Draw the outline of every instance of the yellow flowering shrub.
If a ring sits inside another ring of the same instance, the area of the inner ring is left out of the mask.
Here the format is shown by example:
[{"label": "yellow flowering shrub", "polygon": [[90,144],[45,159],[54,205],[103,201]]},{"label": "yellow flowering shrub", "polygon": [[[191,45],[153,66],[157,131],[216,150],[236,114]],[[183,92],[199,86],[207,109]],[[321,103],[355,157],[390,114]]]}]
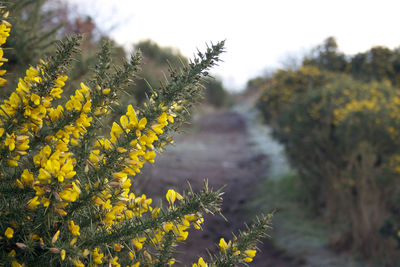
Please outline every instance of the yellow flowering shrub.
[{"label": "yellow flowering shrub", "polygon": [[[111,69],[109,44],[105,43],[98,56],[99,60],[91,80],[84,82],[67,98],[62,94],[67,80],[66,70],[79,43],[79,37],[72,37],[59,45],[55,55],[43,60],[38,65],[27,68],[25,77],[19,79],[18,87],[0,105],[0,266],[168,266],[174,264],[173,252],[177,242],[187,240],[189,228],[201,229],[204,213],[220,213],[221,192],[209,189],[206,182],[204,189],[197,194],[191,190],[181,194],[171,189],[166,192],[166,207],[154,206],[151,199],[144,194],[136,195],[131,183],[146,162],[153,163],[157,154],[168,144],[172,142],[171,132],[175,131],[185,120],[191,105],[201,96],[201,82],[207,70],[218,61],[218,56],[223,50],[223,42],[210,46],[204,54],[200,53],[189,65],[178,71],[171,71],[171,81],[155,90],[141,110],[128,104],[125,114],[107,126],[113,107],[118,101],[118,95],[129,84],[139,67],[140,53],[132,55],[122,68]],[[220,260],[232,265],[250,261],[254,255],[255,244],[260,236],[265,236],[270,217],[263,217],[245,232],[241,233],[233,243],[243,254],[225,254],[211,258],[207,264],[202,258],[193,266],[218,266]],[[3,20],[0,26],[0,45],[6,41],[11,25]],[[3,12],[4,20],[8,14]]]},{"label": "yellow flowering shrub", "polygon": [[[284,144],[291,164],[299,173],[302,198],[331,220],[345,223],[347,228],[343,235],[345,240],[352,240],[352,246],[365,255],[388,253],[393,247],[388,240],[383,238],[382,233],[389,234],[398,241],[399,220],[392,217],[398,217],[397,206],[397,189],[399,185],[398,178],[400,159],[399,155],[400,147],[400,91],[387,82],[363,82],[355,80],[348,75],[317,71],[321,76],[311,76],[305,73],[303,67],[296,71],[279,71],[272,79],[272,85],[264,89],[258,104],[272,126],[276,137]],[[287,84],[298,76],[304,76],[293,81],[309,80],[307,82],[298,82],[296,86],[291,87]]]},{"label": "yellow flowering shrub", "polygon": [[313,66],[303,66],[298,70],[278,70],[263,91],[258,102],[258,108],[262,113],[265,120],[269,123],[274,123],[275,119],[279,114],[280,112],[284,112],[285,107],[289,106],[300,96],[311,90],[318,89],[327,82],[328,78],[327,73]]}]

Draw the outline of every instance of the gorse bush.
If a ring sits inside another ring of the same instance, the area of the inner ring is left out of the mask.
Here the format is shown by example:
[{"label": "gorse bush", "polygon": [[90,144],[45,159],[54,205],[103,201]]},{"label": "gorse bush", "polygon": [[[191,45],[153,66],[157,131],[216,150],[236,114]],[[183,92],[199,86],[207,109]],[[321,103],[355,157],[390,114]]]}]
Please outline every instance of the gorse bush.
[{"label": "gorse bush", "polygon": [[[140,53],[133,54],[123,67],[112,69],[109,44],[105,43],[98,55],[98,60],[93,76],[65,100],[63,89],[68,79],[65,73],[79,45],[80,37],[71,37],[59,43],[55,54],[28,68],[25,77],[19,79],[17,88],[0,105],[0,266],[168,266],[174,264],[174,249],[177,243],[187,240],[189,228],[201,229],[204,213],[220,213],[221,190],[214,191],[205,183],[204,189],[197,193],[190,189],[185,193],[180,194],[171,189],[166,192],[166,205],[152,207],[152,200],[145,195],[136,195],[132,188],[133,178],[147,161],[153,163],[157,153],[172,141],[171,134],[185,121],[190,107],[201,96],[202,88],[201,82],[209,69],[219,60],[218,56],[223,51],[224,41],[213,45],[186,66],[170,73],[170,81],[153,90],[143,107],[134,109],[132,105],[128,105],[125,113],[109,127],[106,123],[112,114],[112,106],[119,102],[118,97],[131,82],[139,68]],[[267,233],[270,216],[263,216],[248,227],[231,241],[220,240],[218,254],[210,256],[207,260],[200,258],[192,266],[235,266],[241,263],[251,262],[256,253],[256,242]],[[0,45],[4,44],[12,26],[6,21],[8,13],[2,10],[3,19],[0,28]],[[0,49],[2,64],[7,60],[3,58],[4,50]],[[5,79],[1,79],[1,85],[7,84]]]},{"label": "gorse bush", "polygon": [[[314,66],[306,65],[296,70],[280,70],[273,76],[269,86],[265,87],[257,104],[267,121],[273,127],[275,136],[284,144],[291,164],[299,172],[301,198],[318,212],[333,222],[345,223],[345,228],[338,246],[345,248],[354,248],[366,256],[395,254],[394,249],[396,241],[400,241],[400,231],[398,216],[399,161],[400,141],[399,135],[400,125],[400,91],[387,81],[377,82],[378,81],[365,82],[357,80],[347,74],[330,72]],[[392,237],[386,240],[382,234]]]}]

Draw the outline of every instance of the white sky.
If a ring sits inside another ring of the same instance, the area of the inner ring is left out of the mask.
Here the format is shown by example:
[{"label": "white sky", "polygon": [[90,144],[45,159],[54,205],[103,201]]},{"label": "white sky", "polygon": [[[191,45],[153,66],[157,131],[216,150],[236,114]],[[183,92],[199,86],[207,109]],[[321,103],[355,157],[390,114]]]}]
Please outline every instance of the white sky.
[{"label": "white sky", "polygon": [[391,48],[400,46],[399,19],[400,1],[392,0],[337,0],[333,1],[323,0],[249,0],[245,1],[227,0],[116,0],[66,0],[78,4],[81,13],[88,14],[93,17],[100,28],[110,30],[109,35],[119,43],[126,46],[144,39],[152,39],[162,46],[170,46],[178,48],[184,56],[192,57],[197,48],[204,51],[205,43],[215,42],[226,39],[226,52],[221,58],[225,61],[211,71],[214,75],[222,78],[226,87],[231,90],[243,89],[248,79],[255,77],[273,68],[280,67],[287,58],[306,53],[311,48],[322,43],[329,35],[337,38],[339,49],[348,54],[352,54],[365,51],[375,45],[382,45]]}]

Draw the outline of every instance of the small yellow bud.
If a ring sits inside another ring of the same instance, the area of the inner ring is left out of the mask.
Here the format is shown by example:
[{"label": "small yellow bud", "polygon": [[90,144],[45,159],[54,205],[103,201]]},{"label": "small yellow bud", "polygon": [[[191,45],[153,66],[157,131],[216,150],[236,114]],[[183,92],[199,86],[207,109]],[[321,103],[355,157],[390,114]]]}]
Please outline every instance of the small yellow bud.
[{"label": "small yellow bud", "polygon": [[13,237],[14,231],[12,228],[8,227],[7,228],[5,232],[5,236],[9,239],[11,239]]},{"label": "small yellow bud", "polygon": [[224,253],[228,247],[228,245],[224,239],[225,238],[221,238],[219,244],[219,245],[221,252],[222,252]]},{"label": "small yellow bud", "polygon": [[102,94],[107,95],[109,94],[111,90],[109,89],[111,88],[107,88],[107,89],[102,90]]},{"label": "small yellow bud", "polygon": [[60,230],[58,230],[54,236],[53,235],[52,242],[53,244],[57,241],[60,233]]},{"label": "small yellow bud", "polygon": [[62,261],[64,261],[65,260],[66,252],[64,249],[62,251],[61,249],[60,256]]}]

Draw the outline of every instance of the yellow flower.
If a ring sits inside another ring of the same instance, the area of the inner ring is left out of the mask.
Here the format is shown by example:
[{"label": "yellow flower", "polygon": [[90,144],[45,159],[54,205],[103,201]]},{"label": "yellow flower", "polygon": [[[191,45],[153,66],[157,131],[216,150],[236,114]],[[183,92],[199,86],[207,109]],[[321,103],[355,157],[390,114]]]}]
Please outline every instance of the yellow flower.
[{"label": "yellow flower", "polygon": [[11,239],[13,237],[14,231],[12,228],[8,227],[5,232],[5,236],[9,239]]},{"label": "yellow flower", "polygon": [[83,107],[82,110],[84,113],[89,113],[91,110],[91,102],[89,101],[87,101]]},{"label": "yellow flower", "polygon": [[256,250],[245,250],[244,253],[248,256],[253,258],[254,256],[255,258]]},{"label": "yellow flower", "polygon": [[122,128],[115,122],[113,122],[113,123],[110,135],[111,135],[111,142],[114,143],[116,142],[118,137],[124,132]]},{"label": "yellow flower", "polygon": [[250,262],[254,260],[253,259],[256,253],[256,250],[246,250],[245,249],[244,254],[248,256],[249,257],[245,257],[243,260],[246,262]]},{"label": "yellow flower", "polygon": [[44,207],[48,207],[50,203],[50,200],[48,198],[44,197],[42,197],[41,202],[42,203]]},{"label": "yellow flower", "polygon": [[8,257],[11,257],[12,258],[16,256],[16,251],[13,249],[9,254],[8,252]]},{"label": "yellow flower", "polygon": [[73,262],[72,263],[77,267],[84,267],[84,265],[79,259],[75,259],[71,261]]},{"label": "yellow flower", "polygon": [[[41,183],[45,183],[46,182],[50,183],[51,174],[46,170],[42,168],[40,170],[39,168],[39,173],[38,178]],[[47,161],[50,163],[51,165],[51,161]]]},{"label": "yellow flower", "polygon": [[223,254],[227,249],[229,245],[228,245],[224,239],[225,238],[221,238],[219,244],[220,249]]},{"label": "yellow flower", "polygon": [[158,120],[157,120],[160,124],[165,125],[167,124],[168,117],[166,113],[164,111],[158,118]]},{"label": "yellow flower", "polygon": [[[28,149],[29,147],[29,139],[24,140],[21,144],[20,142],[16,147],[17,147],[17,150],[22,151],[24,151]],[[17,138],[18,140],[18,137]]]},{"label": "yellow flower", "polygon": [[34,210],[37,208],[40,203],[38,200],[38,196],[35,196],[35,197],[28,201],[28,205],[29,209]]},{"label": "yellow flower", "polygon": [[52,242],[53,244],[57,241],[60,233],[60,230],[58,230],[54,236],[53,235]]},{"label": "yellow flower", "polygon": [[113,258],[112,258],[110,262],[111,266],[121,267],[120,266],[120,264],[118,262],[119,257],[117,256]]},{"label": "yellow flower", "polygon": [[208,267],[208,264],[204,261],[202,257],[200,257],[197,264],[195,263],[191,266],[193,267]]},{"label": "yellow flower", "polygon": [[133,129],[138,125],[138,120],[135,111],[132,106],[133,105],[129,105],[127,109],[127,111],[126,115],[128,116],[129,120],[128,129],[132,130]]},{"label": "yellow flower", "polygon": [[16,167],[18,166],[18,162],[15,160],[8,160],[7,162],[9,166]]},{"label": "yellow flower", "polygon": [[40,103],[41,98],[40,96],[36,94],[32,94],[31,96],[31,100],[37,107]]},{"label": "yellow flower", "polygon": [[61,88],[54,88],[50,91],[50,95],[51,95],[56,98],[61,98],[61,93],[62,95],[63,91]]},{"label": "yellow flower", "polygon": [[66,252],[63,248],[60,253],[61,260],[64,261],[65,260]]},{"label": "yellow flower", "polygon": [[65,82],[68,78],[68,76],[64,75],[65,76],[61,76],[57,78],[55,84],[56,86],[61,88],[62,87],[65,85]]},{"label": "yellow flower", "polygon": [[17,187],[21,188],[19,189],[24,189],[24,186],[22,182],[18,179],[16,179],[16,183]]},{"label": "yellow flower", "polygon": [[138,129],[141,130],[145,128],[147,123],[147,119],[146,118],[142,118],[139,122],[138,125]]},{"label": "yellow flower", "polygon": [[73,182],[72,183],[72,188],[67,188],[65,189],[61,192],[59,194],[60,197],[67,202],[75,202],[78,198],[81,191],[80,190],[78,186]]},{"label": "yellow flower", "polygon": [[184,198],[178,193],[172,189],[169,189],[167,192],[166,197],[167,201],[172,205],[175,201],[177,197],[178,200],[180,200]]},{"label": "yellow flower", "polygon": [[249,262],[253,261],[253,259],[249,257],[245,257],[243,260],[248,263]]},{"label": "yellow flower", "polygon": [[77,241],[77,237],[75,237],[70,241],[69,245],[70,243],[70,246],[74,246],[75,245]]},{"label": "yellow flower", "polygon": [[79,236],[80,234],[79,229],[80,231],[80,227],[77,224],[76,226],[73,220],[70,220],[68,223],[68,225],[69,229],[74,236]]},{"label": "yellow flower", "polygon": [[10,151],[13,151],[15,148],[15,136],[13,132],[11,135],[8,135],[8,133],[5,141],[5,145],[8,146]]},{"label": "yellow flower", "polygon": [[127,129],[128,123],[129,125],[129,120],[127,116],[125,115],[124,115],[120,117],[120,122],[123,128],[126,129]]},{"label": "yellow flower", "polygon": [[188,236],[188,232],[186,231],[183,231],[179,233],[181,234],[177,237],[177,241],[182,241],[186,240]]},{"label": "yellow flower", "polygon": [[136,238],[132,240],[133,243],[137,250],[141,250],[143,247],[143,245],[146,239],[146,237],[142,237],[140,238]]},{"label": "yellow flower", "polygon": [[23,267],[23,265],[19,264],[17,261],[13,260],[12,263],[12,265],[10,266],[15,267]]},{"label": "yellow flower", "polygon": [[99,264],[103,263],[102,260],[102,259],[104,255],[103,253],[99,253],[99,249],[97,248],[95,248],[93,252],[94,263]]}]

